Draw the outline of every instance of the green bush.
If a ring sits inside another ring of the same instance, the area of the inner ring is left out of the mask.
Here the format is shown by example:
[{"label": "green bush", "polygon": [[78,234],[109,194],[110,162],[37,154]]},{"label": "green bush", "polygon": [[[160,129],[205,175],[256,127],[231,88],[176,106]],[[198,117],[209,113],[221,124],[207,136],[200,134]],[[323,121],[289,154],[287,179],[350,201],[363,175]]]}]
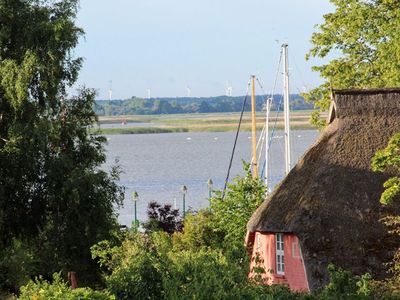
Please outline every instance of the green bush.
[{"label": "green bush", "polygon": [[225,241],[229,244],[242,244],[245,238],[247,227],[246,228],[247,223],[254,212],[261,204],[265,199],[265,195],[266,187],[261,179],[253,179],[250,169],[250,165],[243,163],[243,167],[246,172],[244,177],[238,176],[232,180],[234,181],[228,184],[224,196],[222,192],[215,192],[215,197],[210,199],[211,204],[210,207],[213,216],[210,220],[212,228],[223,233]]},{"label": "green bush", "polygon": [[[101,243],[92,248],[93,255],[106,270],[105,279],[108,290],[118,299],[299,299],[300,294],[292,294],[287,287],[265,286],[258,285],[248,280],[248,260],[238,260],[243,254],[237,255],[223,249],[213,249],[200,243],[198,248],[193,248],[192,242],[183,242],[186,238],[191,241],[190,238],[181,233],[176,233],[180,238],[175,237],[163,232],[156,232],[149,234],[143,234],[132,232],[126,237],[121,246],[112,246],[107,242]],[[196,216],[190,220],[197,220]],[[187,244],[189,249],[184,249]],[[196,235],[200,232],[196,231]]]},{"label": "green bush", "polygon": [[32,252],[25,243],[19,240],[14,239],[10,246],[0,251],[0,291],[4,291],[10,293],[15,293],[18,291],[19,287],[27,283],[36,272],[36,261]]},{"label": "green bush", "polygon": [[327,300],[354,299],[354,300],[379,299],[374,297],[372,279],[370,275],[366,274],[360,277],[354,276],[349,272],[336,267],[332,265],[328,265],[328,270],[330,278],[330,281],[326,287],[316,294],[316,299]]},{"label": "green bush", "polygon": [[239,266],[228,261],[226,257],[219,251],[215,250],[203,250],[197,252],[191,251],[183,251],[176,253],[171,253],[169,261],[169,268],[168,273],[163,275],[163,287],[165,295],[165,299],[199,299],[231,299],[232,290],[240,290],[247,282],[246,274],[240,270]]},{"label": "green bush", "polygon": [[173,245],[175,250],[191,250],[196,251],[202,248],[206,248],[210,247],[214,249],[221,248],[224,241],[224,232],[215,229],[212,225],[212,220],[214,217],[210,210],[206,209],[202,210],[195,214],[187,214],[184,221],[184,231],[174,233],[172,237],[173,241]]},{"label": "green bush", "polygon": [[115,269],[112,274],[107,279],[107,285],[108,289],[112,294],[116,295],[117,299],[157,299],[160,297],[162,277],[154,265],[155,263],[154,258],[151,253],[143,251],[138,251],[132,258],[123,265]]},{"label": "green bush", "polygon": [[61,278],[60,274],[57,273],[53,275],[53,282],[51,283],[40,278],[34,281],[30,281],[27,285],[21,287],[20,291],[20,295],[18,299],[23,300],[49,300],[47,299],[56,300],[115,300],[115,297],[109,293],[105,291],[95,291],[89,288],[85,288],[71,289]]},{"label": "green bush", "polygon": [[145,235],[132,231],[123,242],[121,246],[112,246],[107,242],[100,243],[92,248],[92,253],[93,257],[98,259],[101,266],[106,268],[105,279],[108,290],[119,299],[159,299],[162,282],[161,274],[157,267],[159,259],[155,253],[154,246]]}]

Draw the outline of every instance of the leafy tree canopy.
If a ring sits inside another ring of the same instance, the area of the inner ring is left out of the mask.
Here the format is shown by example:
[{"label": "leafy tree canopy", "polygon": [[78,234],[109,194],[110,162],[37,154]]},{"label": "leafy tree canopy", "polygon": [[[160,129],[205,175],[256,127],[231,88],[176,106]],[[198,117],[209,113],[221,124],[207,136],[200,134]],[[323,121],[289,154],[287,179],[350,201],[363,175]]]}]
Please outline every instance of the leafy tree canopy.
[{"label": "leafy tree canopy", "polygon": [[[311,40],[313,47],[307,54],[307,58],[313,57],[330,59],[329,63],[313,68],[327,81],[305,95],[307,99],[314,102],[316,108],[322,111],[328,109],[331,92],[331,88],[337,89],[348,88],[372,88],[395,87],[400,85],[400,33],[400,8],[398,0],[330,0],[335,7],[335,11],[324,16],[325,22],[317,27],[317,31],[313,34]],[[318,112],[313,115],[314,124],[321,126],[326,125],[318,119]]]},{"label": "leafy tree canopy", "polygon": [[57,1],[53,0],[0,0],[0,250],[12,246],[16,238],[23,241],[35,258],[36,266],[44,276],[60,270],[68,271],[74,270],[81,274],[93,273],[94,264],[90,260],[90,246],[102,239],[110,237],[110,231],[117,225],[114,207],[122,202],[122,189],[116,185],[119,170],[115,169],[109,174],[101,170],[100,166],[105,162],[104,137],[90,135],[88,129],[97,118],[93,110],[95,92],[82,87],[74,97],[68,97],[66,90],[75,83],[83,60],[73,57],[73,49],[84,32],[75,25],[78,0]]},{"label": "leafy tree canopy", "polygon": [[[195,98],[191,97],[173,98],[157,98],[145,99],[133,97],[131,99],[119,100],[97,100],[94,109],[98,115],[136,115],[168,114],[191,113],[203,113],[226,112],[237,112],[241,111],[243,102],[245,97],[218,96],[214,97]],[[305,102],[304,98],[297,94],[292,94],[290,106],[294,110],[299,110],[312,109],[312,104]],[[272,110],[282,109],[283,102],[282,95],[275,95],[273,99]],[[265,96],[256,96],[256,110],[260,111],[264,108],[265,100]],[[251,106],[249,101],[245,107],[245,111],[251,111]]]}]

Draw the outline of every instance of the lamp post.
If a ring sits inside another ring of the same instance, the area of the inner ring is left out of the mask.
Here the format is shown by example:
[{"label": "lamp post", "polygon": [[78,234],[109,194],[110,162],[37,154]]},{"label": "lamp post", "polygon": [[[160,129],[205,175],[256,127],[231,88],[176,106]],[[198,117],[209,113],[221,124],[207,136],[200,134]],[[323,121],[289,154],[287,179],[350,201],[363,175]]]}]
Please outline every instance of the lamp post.
[{"label": "lamp post", "polygon": [[207,183],[209,194],[209,200],[210,202],[213,186],[213,182],[211,178],[209,179],[208,179]]},{"label": "lamp post", "polygon": [[186,210],[186,202],[185,204],[186,200],[187,188],[184,184],[181,188],[181,190],[183,197],[183,218],[185,218]]},{"label": "lamp post", "polygon": [[139,196],[137,192],[138,191],[134,191],[133,193],[132,191],[132,200],[134,203],[134,228],[136,229],[138,227],[137,224],[138,223],[137,216],[137,201],[139,200]]}]

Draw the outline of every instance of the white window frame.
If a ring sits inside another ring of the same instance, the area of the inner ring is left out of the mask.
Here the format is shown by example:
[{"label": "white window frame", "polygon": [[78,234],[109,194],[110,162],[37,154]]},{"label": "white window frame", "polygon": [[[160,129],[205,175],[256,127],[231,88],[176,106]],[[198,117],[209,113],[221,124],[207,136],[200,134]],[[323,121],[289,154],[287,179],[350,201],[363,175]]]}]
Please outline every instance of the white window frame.
[{"label": "white window frame", "polygon": [[276,274],[279,275],[283,275],[285,274],[284,252],[284,234],[282,233],[277,233],[275,234],[276,244]]}]

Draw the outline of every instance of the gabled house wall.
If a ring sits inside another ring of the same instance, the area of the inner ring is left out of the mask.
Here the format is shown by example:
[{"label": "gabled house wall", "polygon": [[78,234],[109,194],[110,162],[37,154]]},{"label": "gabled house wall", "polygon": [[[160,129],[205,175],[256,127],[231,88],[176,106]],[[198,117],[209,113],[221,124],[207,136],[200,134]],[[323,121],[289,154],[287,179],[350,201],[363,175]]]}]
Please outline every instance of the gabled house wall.
[{"label": "gabled house wall", "polygon": [[262,275],[265,284],[286,284],[294,291],[309,291],[309,288],[301,250],[298,238],[292,234],[283,233],[284,251],[284,275],[277,274],[276,257],[276,233],[271,233],[257,232],[250,238],[254,238],[251,265],[251,269],[250,278],[256,275],[255,269],[262,267],[266,271]]}]

